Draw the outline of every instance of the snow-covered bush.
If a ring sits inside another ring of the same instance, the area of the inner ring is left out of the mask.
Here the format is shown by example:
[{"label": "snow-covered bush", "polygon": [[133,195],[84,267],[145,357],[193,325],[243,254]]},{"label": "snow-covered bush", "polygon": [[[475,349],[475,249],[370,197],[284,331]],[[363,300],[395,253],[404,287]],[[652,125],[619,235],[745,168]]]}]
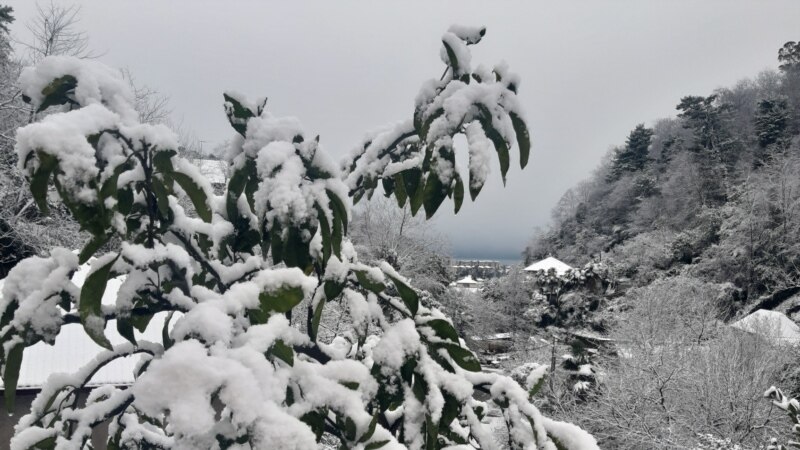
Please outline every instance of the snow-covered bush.
[{"label": "snow-covered bush", "polygon": [[[503,177],[509,165],[509,149],[516,141],[523,167],[528,159],[529,137],[516,96],[519,80],[504,66],[471,68],[468,46],[480,42],[484,28],[453,27],[443,37],[442,58],[448,68],[444,78],[426,83],[418,95],[413,118],[373,134],[354,152],[341,170],[320,147],[319,138],[307,136],[296,119],[275,117],[265,110],[266,99],[250,102],[237,94],[225,93],[225,111],[236,133],[227,155],[232,172],[225,194],[217,197],[196,168],[178,155],[176,135],[164,126],[139,123],[127,85],[113,70],[94,62],[62,57],[49,58],[23,72],[20,81],[25,97],[37,110],[60,109],[43,120],[18,130],[17,153],[35,199],[44,210],[50,185],[83,228],[94,236],[78,255],[56,247],[48,257],[24,260],[8,275],[0,304],[0,357],[7,405],[12,407],[23,350],[39,341],[52,343],[63,327],[79,323],[93,340],[107,349],[76,374],[53,374],[16,428],[10,448],[85,448],[94,426],[109,422],[109,448],[316,448],[321,439],[336,439],[344,449],[477,447],[499,448],[482,419],[489,406],[472,395],[480,390],[503,410],[513,448],[596,448],[595,440],[575,426],[544,418],[530,401],[529,392],[507,377],[485,372],[444,315],[420,304],[417,290],[387,262],[373,267],[361,263],[346,236],[352,201],[373,193],[380,180],[386,193],[431,217],[448,195],[459,209],[465,186],[455,167],[453,136],[464,133],[469,145],[469,190],[474,199],[486,180],[491,150],[497,152]],[[134,354],[142,355],[132,386],[86,386],[96,370],[113,360]],[[325,343],[317,337],[319,324],[328,302],[346,302],[353,320],[352,330]],[[115,236],[123,242],[116,251],[97,256],[81,289],[70,280],[74,271]],[[133,332],[166,313],[161,342],[145,342]],[[114,305],[101,302],[109,279],[123,280]],[[308,304],[305,332],[291,325],[292,311]],[[112,347],[105,333],[111,323],[130,342]],[[176,200],[184,192],[197,212],[190,215]],[[79,390],[90,390],[85,402],[77,400]]]}]

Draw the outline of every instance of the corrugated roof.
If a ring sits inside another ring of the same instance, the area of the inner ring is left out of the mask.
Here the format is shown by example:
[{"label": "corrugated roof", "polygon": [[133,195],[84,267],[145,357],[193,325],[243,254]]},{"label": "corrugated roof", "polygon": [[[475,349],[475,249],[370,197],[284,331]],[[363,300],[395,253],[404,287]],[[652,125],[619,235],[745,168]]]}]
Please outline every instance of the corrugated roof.
[{"label": "corrugated roof", "polygon": [[[18,385],[18,389],[33,389],[41,387],[52,373],[74,373],[94,358],[103,349],[88,337],[80,324],[70,324],[63,326],[53,346],[40,342],[24,350]],[[142,356],[137,355],[116,360],[99,370],[92,378],[90,385],[107,384],[128,384],[133,382],[133,369]],[[136,338],[160,342],[161,331],[166,313],[160,313],[153,318],[144,334],[135,331]],[[123,280],[120,278],[109,280],[103,299],[103,304],[114,304],[119,289]],[[110,321],[106,327],[106,335],[111,343],[115,345],[127,342],[116,330],[115,321]],[[73,277],[73,282],[81,286],[90,268],[90,264],[84,264]],[[2,290],[5,280],[0,280],[0,297]],[[0,379],[0,391],[4,385]]]},{"label": "corrugated roof", "polygon": [[534,272],[541,270],[546,271],[550,269],[555,269],[557,275],[563,275],[568,270],[572,269],[572,267],[561,261],[553,257],[548,257],[531,265],[525,268],[524,270]]}]

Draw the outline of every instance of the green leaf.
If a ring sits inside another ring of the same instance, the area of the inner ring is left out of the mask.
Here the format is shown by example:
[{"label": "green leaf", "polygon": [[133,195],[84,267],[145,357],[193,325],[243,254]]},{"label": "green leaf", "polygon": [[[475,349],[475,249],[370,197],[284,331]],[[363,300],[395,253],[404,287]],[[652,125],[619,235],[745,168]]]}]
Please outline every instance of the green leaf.
[{"label": "green leaf", "polygon": [[458,74],[460,74],[459,65],[458,60],[455,53],[449,44],[443,40],[442,42],[444,46],[449,60],[449,64],[452,68],[453,72],[453,78],[457,78]]},{"label": "green leaf", "polygon": [[373,281],[366,271],[355,270],[354,273],[355,273],[359,283],[362,287],[376,294],[379,294],[385,290],[386,286],[381,282],[377,281]]},{"label": "green leaf", "polygon": [[236,99],[226,94],[222,94],[227,105],[230,104],[230,108],[226,108],[226,114],[232,127],[244,137],[246,133],[246,127],[247,121],[255,115],[253,111],[243,105]]},{"label": "green leaf", "polygon": [[519,147],[520,155],[520,167],[524,169],[528,163],[530,152],[530,145],[531,147],[529,132],[525,123],[519,115],[512,111],[509,114],[516,135],[516,139]]},{"label": "green leaf", "polygon": [[448,353],[456,364],[468,371],[477,372],[481,371],[481,367],[479,361],[472,352],[458,345],[450,344],[446,344],[441,346],[441,347],[445,348]]},{"label": "green leaf", "polygon": [[77,85],[77,79],[71,75],[65,75],[55,79],[44,88],[43,88],[41,92],[44,98],[42,102],[36,111],[37,113],[45,110],[49,107],[75,102],[67,97],[67,95],[70,91],[74,90]]},{"label": "green leaf", "polygon": [[415,316],[418,310],[419,304],[419,297],[416,291],[410,286],[399,279],[387,274],[387,275],[391,280],[396,288],[402,300],[411,313],[412,316]]},{"label": "green leaf", "polygon": [[300,417],[300,420],[307,424],[315,433],[317,442],[320,440],[324,433],[325,429],[325,419],[327,415],[316,411],[312,411],[307,413]]},{"label": "green leaf", "polygon": [[169,324],[174,314],[174,311],[170,311],[166,317],[162,329],[162,340],[165,350],[169,349],[174,344],[174,340],[170,337],[169,332]]},{"label": "green leaf", "polygon": [[342,223],[343,232],[346,236],[347,232],[348,220],[347,210],[343,202],[337,194],[330,190],[326,189],[326,193],[331,202],[333,210],[337,213],[340,218]]},{"label": "green leaf", "polygon": [[79,264],[83,264],[87,262],[96,252],[100,248],[109,241],[110,237],[109,235],[103,234],[104,235],[95,236],[91,238],[83,248],[79,254]]},{"label": "green leaf", "polygon": [[39,208],[46,215],[49,210],[47,202],[47,193],[50,176],[57,166],[58,161],[56,157],[42,152],[38,152],[39,168],[33,174],[31,178],[30,185],[31,193]]},{"label": "green leaf", "polygon": [[421,130],[419,130],[419,134],[422,141],[425,142],[427,138],[428,130],[429,132],[430,127],[435,120],[444,114],[444,108],[439,108],[426,118],[422,124]]},{"label": "green leaf", "polygon": [[128,318],[116,318],[116,328],[120,335],[130,342],[135,346],[137,343],[135,338],[133,326]]},{"label": "green leaf", "polygon": [[457,214],[462,206],[464,197],[464,184],[461,176],[457,174],[456,176],[456,180],[453,192],[454,208],[454,213]]},{"label": "green leaf", "polygon": [[486,135],[492,142],[498,155],[503,182],[505,185],[506,179],[506,174],[509,168],[510,162],[509,150],[508,145],[504,138],[494,126],[492,122],[492,114],[486,106],[481,104],[475,104],[481,113],[480,123]]},{"label": "green leaf", "polygon": [[283,286],[274,291],[267,291],[263,292],[259,295],[260,307],[263,312],[268,313],[285,313],[289,311],[302,301],[304,297],[302,288],[295,286]]},{"label": "green leaf", "polygon": [[438,337],[452,341],[457,344],[459,343],[459,337],[454,327],[447,321],[443,319],[434,319],[424,323],[424,325],[430,327]]},{"label": "green leaf", "polygon": [[174,172],[174,168],[171,159],[177,154],[176,150],[168,149],[155,152],[153,156],[153,166],[160,172],[164,174],[170,174]]},{"label": "green leaf", "polygon": [[3,371],[4,394],[7,413],[13,413],[17,386],[23,353],[25,347],[23,343],[18,343],[9,351],[4,360]]},{"label": "green leaf", "polygon": [[384,440],[380,441],[377,441],[369,444],[365,446],[365,450],[375,450],[379,449],[383,447],[391,441],[388,440]]},{"label": "green leaf", "polygon": [[368,441],[373,435],[375,431],[377,425],[378,419],[378,414],[374,415],[372,420],[367,430],[361,437],[359,440],[359,443],[363,443]]},{"label": "green leaf", "polygon": [[91,273],[86,278],[81,289],[78,310],[81,321],[87,334],[99,345],[110,350],[114,349],[106,337],[102,328],[98,329],[97,327],[101,322],[105,325],[105,319],[102,310],[102,298],[105,291],[112,267],[119,257],[119,255],[107,263]]},{"label": "green leaf", "polygon": [[445,187],[436,173],[432,172],[428,174],[425,185],[423,200],[423,204],[427,219],[431,218],[447,196],[447,188]]},{"label": "green leaf", "polygon": [[327,262],[331,255],[332,249],[332,240],[331,229],[326,216],[322,208],[317,203],[315,207],[317,214],[322,241],[323,264]]},{"label": "green leaf", "polygon": [[133,204],[134,198],[133,193],[128,187],[122,188],[117,191],[117,198],[118,202],[117,207],[118,210],[121,214],[126,215],[130,214]]},{"label": "green leaf", "polygon": [[176,172],[171,175],[175,180],[187,194],[191,200],[197,212],[198,216],[206,222],[211,222],[212,214],[211,210],[207,202],[207,193],[189,176],[180,172]]},{"label": "green leaf", "polygon": [[166,218],[170,216],[169,215],[170,210],[167,190],[163,182],[157,177],[152,177],[152,183],[153,193],[155,194],[156,202],[158,210],[162,217]]},{"label": "green leaf", "polygon": [[408,196],[405,189],[405,183],[402,172],[401,172],[394,175],[395,189],[394,195],[400,208],[404,208]]},{"label": "green leaf", "polygon": [[294,352],[292,348],[287,345],[281,340],[276,340],[272,347],[268,350],[267,355],[270,357],[276,357],[284,362],[290,366],[293,366],[294,360]]},{"label": "green leaf", "polygon": [[328,300],[332,300],[339,296],[343,290],[345,286],[344,284],[329,280],[324,282],[324,291],[325,295]]},{"label": "green leaf", "polygon": [[529,391],[529,398],[533,398],[540,390],[542,386],[543,386],[547,375],[543,375],[537,382]]},{"label": "green leaf", "polygon": [[318,334],[319,327],[323,310],[326,300],[323,298],[319,300],[313,314],[311,326],[310,335],[311,340],[315,342],[317,338]]}]

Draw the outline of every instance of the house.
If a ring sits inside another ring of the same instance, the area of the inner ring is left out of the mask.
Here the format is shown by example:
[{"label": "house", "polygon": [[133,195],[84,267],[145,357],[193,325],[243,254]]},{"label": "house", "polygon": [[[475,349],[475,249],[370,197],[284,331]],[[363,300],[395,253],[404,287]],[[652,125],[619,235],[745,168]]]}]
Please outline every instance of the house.
[{"label": "house", "polygon": [[754,335],[760,336],[775,344],[784,344],[795,345],[800,344],[800,326],[781,312],[760,309],[730,325],[732,327]]},{"label": "house", "polygon": [[467,276],[454,282],[450,284],[450,287],[453,288],[465,290],[469,292],[477,292],[481,282],[477,280],[473,279],[471,275],[467,275]]},{"label": "house", "polygon": [[569,270],[574,268],[561,261],[551,256],[544,259],[534,263],[529,266],[523,269],[527,272],[537,272],[541,270],[546,272],[551,269],[555,270],[556,274],[560,276],[565,274]]}]

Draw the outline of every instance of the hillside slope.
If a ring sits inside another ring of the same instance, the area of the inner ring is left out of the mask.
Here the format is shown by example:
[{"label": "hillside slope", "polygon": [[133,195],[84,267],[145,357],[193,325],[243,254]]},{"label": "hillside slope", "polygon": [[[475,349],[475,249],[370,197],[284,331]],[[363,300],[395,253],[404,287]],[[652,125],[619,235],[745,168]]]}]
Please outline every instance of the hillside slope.
[{"label": "hillside slope", "polygon": [[[527,262],[551,254],[576,266],[598,258],[609,264],[617,276],[630,279],[634,286],[644,286],[659,278],[681,274],[712,283],[725,284],[730,294],[720,306],[728,318],[775,293],[786,298],[800,282],[800,43],[789,42],[779,51],[780,72],[767,72],[704,96],[686,96],[677,103],[678,117],[656,121],[651,127],[637,124],[624,144],[612,150],[590,178],[567,191],[554,209],[552,226],[534,236],[525,251]],[[767,303],[775,307],[779,298]]]}]

